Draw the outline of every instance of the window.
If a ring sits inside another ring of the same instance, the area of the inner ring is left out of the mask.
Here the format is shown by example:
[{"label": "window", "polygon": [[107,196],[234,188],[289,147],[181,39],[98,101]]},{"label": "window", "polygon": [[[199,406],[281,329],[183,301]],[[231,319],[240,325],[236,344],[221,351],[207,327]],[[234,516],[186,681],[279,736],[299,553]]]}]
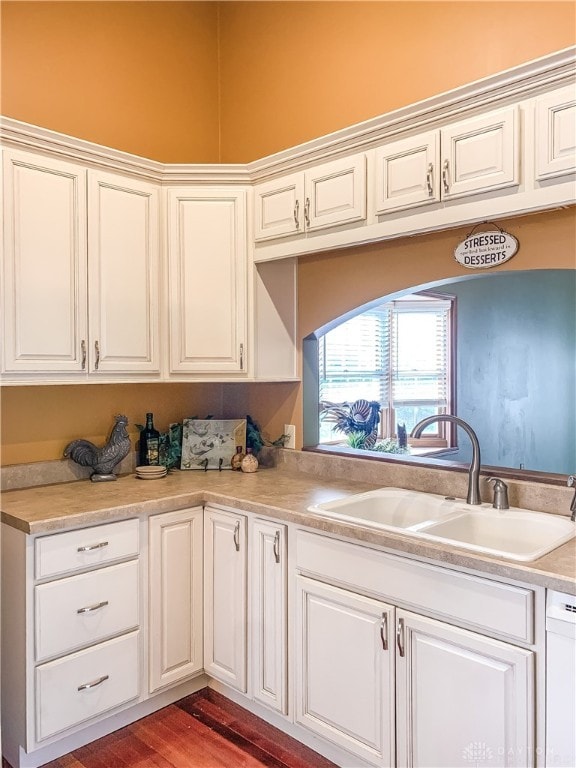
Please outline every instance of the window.
[{"label": "window", "polygon": [[[346,435],[334,430],[328,404],[352,403],[358,400],[380,403],[380,421],[377,434],[380,440],[398,438],[398,425],[405,426],[409,434],[416,423],[426,416],[452,412],[453,372],[453,298],[423,293],[408,296],[371,308],[340,324],[318,338],[319,360],[320,442],[346,442]],[[436,447],[450,447],[452,443],[450,425],[435,423],[425,430],[421,440],[411,442]]]}]

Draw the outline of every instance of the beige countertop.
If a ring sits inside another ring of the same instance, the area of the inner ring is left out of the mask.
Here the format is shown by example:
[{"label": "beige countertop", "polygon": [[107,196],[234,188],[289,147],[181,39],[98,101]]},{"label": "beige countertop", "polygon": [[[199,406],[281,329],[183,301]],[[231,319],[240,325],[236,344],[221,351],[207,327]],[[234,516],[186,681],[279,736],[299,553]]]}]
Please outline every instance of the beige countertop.
[{"label": "beige countertop", "polygon": [[314,475],[283,468],[261,468],[257,473],[176,471],[159,480],[141,480],[132,475],[121,476],[116,482],[94,483],[87,480],[8,491],[2,494],[2,522],[29,534],[46,534],[110,521],[171,511],[210,502],[301,525],[386,549],[400,554],[405,553],[449,566],[466,569],[576,594],[576,538],[534,562],[520,563],[482,555],[400,534],[376,530],[361,525],[338,522],[310,514],[307,510],[310,505],[379,487],[370,483],[333,478],[326,480]]}]

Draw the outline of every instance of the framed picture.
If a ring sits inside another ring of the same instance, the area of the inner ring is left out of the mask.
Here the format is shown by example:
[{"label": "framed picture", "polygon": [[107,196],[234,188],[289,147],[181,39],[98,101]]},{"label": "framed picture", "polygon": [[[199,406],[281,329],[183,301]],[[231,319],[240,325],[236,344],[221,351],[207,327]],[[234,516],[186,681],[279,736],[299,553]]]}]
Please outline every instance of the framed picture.
[{"label": "framed picture", "polygon": [[236,451],[236,446],[241,446],[244,454],[246,446],[246,419],[227,420],[209,419],[183,419],[181,470],[231,469],[231,460]]}]

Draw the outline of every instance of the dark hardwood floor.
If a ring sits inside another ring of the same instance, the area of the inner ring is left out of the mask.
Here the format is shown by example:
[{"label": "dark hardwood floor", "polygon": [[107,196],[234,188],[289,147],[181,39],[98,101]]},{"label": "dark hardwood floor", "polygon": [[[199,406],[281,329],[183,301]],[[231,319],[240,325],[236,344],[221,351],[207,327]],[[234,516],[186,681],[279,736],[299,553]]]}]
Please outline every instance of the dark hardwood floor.
[{"label": "dark hardwood floor", "polygon": [[[334,764],[212,690],[204,689],[126,727],[47,764],[46,768],[335,768]],[[4,759],[2,768],[11,768]]]}]

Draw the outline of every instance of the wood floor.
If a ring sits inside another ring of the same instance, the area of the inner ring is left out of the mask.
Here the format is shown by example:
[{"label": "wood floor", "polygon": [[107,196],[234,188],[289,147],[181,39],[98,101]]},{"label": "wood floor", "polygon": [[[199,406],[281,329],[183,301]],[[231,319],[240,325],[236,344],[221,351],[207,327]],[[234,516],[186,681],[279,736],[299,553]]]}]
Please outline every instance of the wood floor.
[{"label": "wood floor", "polygon": [[[128,726],[47,764],[45,768],[318,768],[335,768],[334,764],[212,690],[204,689]],[[3,768],[11,767],[3,760]]]}]

